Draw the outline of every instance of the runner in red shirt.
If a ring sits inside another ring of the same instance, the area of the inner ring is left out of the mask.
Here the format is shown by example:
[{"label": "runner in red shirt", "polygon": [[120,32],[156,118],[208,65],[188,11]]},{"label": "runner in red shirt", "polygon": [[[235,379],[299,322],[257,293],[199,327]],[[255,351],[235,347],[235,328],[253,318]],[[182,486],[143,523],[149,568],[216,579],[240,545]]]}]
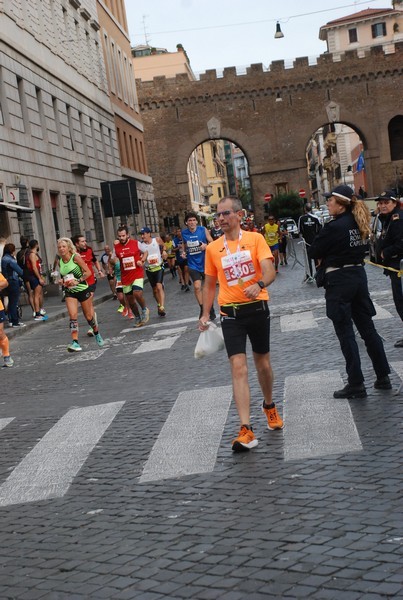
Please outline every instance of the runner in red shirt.
[{"label": "runner in red shirt", "polygon": [[105,277],[105,275],[102,271],[101,266],[93,251],[91,247],[88,246],[84,236],[80,235],[72,237],[72,241],[81,257],[90,269],[91,275],[86,281],[92,294],[94,294],[96,289],[97,278],[95,276],[95,272],[94,267],[96,268],[98,276],[101,278]]},{"label": "runner in red shirt", "polygon": [[[121,278],[123,290],[131,309],[135,316],[134,323],[134,327],[140,327],[149,321],[149,310],[146,305],[143,293],[144,281],[144,264],[147,257],[147,252],[142,253],[139,247],[137,240],[130,239],[127,225],[121,225],[117,231],[117,235],[119,242],[115,244],[115,254],[119,258],[121,271]],[[137,305],[139,305],[140,311]]]},{"label": "runner in red shirt", "polygon": [[[89,269],[91,274],[86,281],[87,284],[93,298],[96,288],[97,280],[95,276],[94,266],[96,267],[99,277],[103,278],[105,276],[101,269],[101,266],[96,257],[91,247],[88,246],[84,236],[80,235],[72,237],[72,241],[81,257]],[[90,337],[94,336],[94,332],[92,328],[87,331],[87,335]],[[97,316],[95,311],[94,314],[96,323],[97,321]]]}]

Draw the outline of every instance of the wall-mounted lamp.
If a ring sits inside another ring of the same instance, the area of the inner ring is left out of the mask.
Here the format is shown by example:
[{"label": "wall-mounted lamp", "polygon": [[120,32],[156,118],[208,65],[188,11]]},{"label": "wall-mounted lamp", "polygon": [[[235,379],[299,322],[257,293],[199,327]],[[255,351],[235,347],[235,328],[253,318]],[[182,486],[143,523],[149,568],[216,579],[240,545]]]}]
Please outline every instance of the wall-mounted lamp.
[{"label": "wall-mounted lamp", "polygon": [[284,34],[282,33],[279,21],[277,21],[276,25],[276,29],[274,37],[276,39],[283,38],[284,36]]},{"label": "wall-mounted lamp", "polygon": [[13,179],[14,184],[17,188],[18,187],[21,181],[21,175],[17,174],[14,174]]}]

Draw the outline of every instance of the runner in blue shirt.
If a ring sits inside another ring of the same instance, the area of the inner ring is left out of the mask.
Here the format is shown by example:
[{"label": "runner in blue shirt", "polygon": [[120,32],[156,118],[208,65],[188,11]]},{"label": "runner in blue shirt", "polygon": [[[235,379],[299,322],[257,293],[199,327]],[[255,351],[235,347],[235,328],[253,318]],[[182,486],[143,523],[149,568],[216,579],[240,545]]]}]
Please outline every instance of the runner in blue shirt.
[{"label": "runner in blue shirt", "polygon": [[[190,212],[186,214],[185,223],[188,227],[182,230],[182,237],[185,244],[185,248],[189,271],[193,284],[194,293],[197,301],[200,307],[200,316],[202,313],[202,283],[204,277],[205,252],[208,243],[213,241],[209,232],[205,227],[198,225],[197,216],[195,212]],[[213,306],[210,315],[210,320],[214,320],[216,317]]]}]

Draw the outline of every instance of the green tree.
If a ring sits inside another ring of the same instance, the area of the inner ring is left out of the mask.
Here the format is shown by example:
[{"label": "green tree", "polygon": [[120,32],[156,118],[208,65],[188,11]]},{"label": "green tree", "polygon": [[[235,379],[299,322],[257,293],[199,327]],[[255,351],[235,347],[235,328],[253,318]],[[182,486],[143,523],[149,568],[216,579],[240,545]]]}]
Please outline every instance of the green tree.
[{"label": "green tree", "polygon": [[250,210],[252,201],[251,194],[251,189],[246,187],[242,185],[242,180],[239,178],[237,179],[238,185],[237,195],[240,200],[242,204],[242,207],[247,210]]},{"label": "green tree", "polygon": [[270,202],[268,208],[269,212],[277,218],[282,218],[287,217],[294,218],[296,221],[303,213],[303,208],[304,204],[303,199],[301,199],[296,191],[290,191],[292,192],[276,195]]}]

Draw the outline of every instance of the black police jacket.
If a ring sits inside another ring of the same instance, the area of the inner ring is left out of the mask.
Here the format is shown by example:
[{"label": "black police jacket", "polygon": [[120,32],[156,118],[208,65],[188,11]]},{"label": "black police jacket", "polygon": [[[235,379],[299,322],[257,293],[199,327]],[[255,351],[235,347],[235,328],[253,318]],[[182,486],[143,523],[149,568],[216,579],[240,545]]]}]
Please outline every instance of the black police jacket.
[{"label": "black police jacket", "polygon": [[327,223],[316,236],[312,244],[308,249],[308,254],[311,259],[322,259],[321,266],[326,267],[341,267],[345,265],[358,264],[362,264],[364,259],[367,248],[367,241],[362,240],[358,226],[351,212],[346,211]]},{"label": "black police jacket", "polygon": [[[398,205],[394,210],[386,215],[380,215],[379,218],[382,224],[382,231],[377,243],[377,251],[376,253],[378,258],[384,266],[388,266],[393,268],[400,269],[400,260],[403,259],[403,209],[402,211]],[[380,258],[382,252],[383,259]]]},{"label": "black police jacket", "polygon": [[318,218],[311,214],[307,213],[299,218],[298,228],[302,236],[309,246],[313,241],[315,237],[322,227],[320,222]]}]

